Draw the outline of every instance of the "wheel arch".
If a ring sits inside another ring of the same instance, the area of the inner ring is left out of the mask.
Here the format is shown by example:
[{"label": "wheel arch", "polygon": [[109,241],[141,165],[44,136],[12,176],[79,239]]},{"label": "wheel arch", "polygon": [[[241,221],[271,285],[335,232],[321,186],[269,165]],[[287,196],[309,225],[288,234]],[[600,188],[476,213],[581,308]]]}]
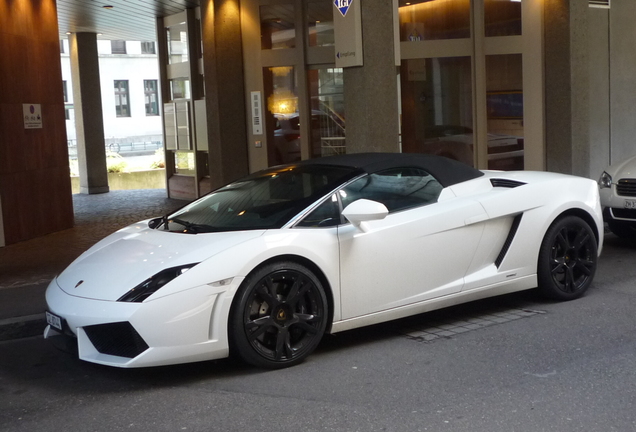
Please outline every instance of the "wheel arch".
[{"label": "wheel arch", "polygon": [[557,216],[552,222],[549,226],[552,226],[555,222],[564,217],[569,216],[575,216],[580,218],[585,221],[592,230],[598,246],[601,239],[597,224],[593,216],[586,211],[582,209],[578,208],[571,208],[564,211]]},{"label": "wheel arch", "polygon": [[[312,261],[299,255],[291,254],[284,254],[271,257],[260,263],[249,272],[239,287],[239,292],[250,276],[264,266],[277,262],[290,261],[305,266],[319,279],[323,286],[328,304],[328,318],[325,333],[330,333],[333,321],[334,311],[334,304],[333,291],[331,285],[322,269]],[[235,304],[238,300],[235,295],[230,308],[230,318],[235,311]]]}]

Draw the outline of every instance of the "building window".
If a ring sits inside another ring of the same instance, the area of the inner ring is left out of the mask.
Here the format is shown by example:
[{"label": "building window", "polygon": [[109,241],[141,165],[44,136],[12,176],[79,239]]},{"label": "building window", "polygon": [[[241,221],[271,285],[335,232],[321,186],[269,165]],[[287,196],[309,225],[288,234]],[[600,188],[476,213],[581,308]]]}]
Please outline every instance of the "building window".
[{"label": "building window", "polygon": [[62,53],[66,52],[64,50],[64,41],[62,40],[60,40],[60,53],[64,54]]},{"label": "building window", "polygon": [[146,115],[151,116],[159,115],[158,103],[157,80],[144,80],[145,105]]},{"label": "building window", "polygon": [[309,46],[334,46],[333,14],[333,5],[329,2],[322,0],[308,0],[307,5],[307,26],[309,33],[308,38]]},{"label": "building window", "polygon": [[126,54],[126,42],[122,40],[112,40],[111,43],[111,53],[114,54]]},{"label": "building window", "polygon": [[129,90],[128,84],[128,80],[115,80],[114,83],[115,98],[116,110],[116,117],[130,117]]},{"label": "building window", "polygon": [[189,60],[187,28],[185,22],[180,24],[166,28],[168,55],[169,64],[174,64],[188,62]]},{"label": "building window", "polygon": [[68,100],[67,81],[65,80],[63,80],[63,91],[65,107],[65,119],[68,120],[70,119],[70,115],[68,107],[67,109],[68,104]]},{"label": "building window", "polygon": [[141,53],[144,54],[156,54],[155,46],[155,42],[141,42]]},{"label": "building window", "polygon": [[261,41],[262,49],[277,49],[294,48],[296,35],[295,28],[295,15],[294,4],[277,4],[273,5],[268,5],[260,6],[261,36]]}]

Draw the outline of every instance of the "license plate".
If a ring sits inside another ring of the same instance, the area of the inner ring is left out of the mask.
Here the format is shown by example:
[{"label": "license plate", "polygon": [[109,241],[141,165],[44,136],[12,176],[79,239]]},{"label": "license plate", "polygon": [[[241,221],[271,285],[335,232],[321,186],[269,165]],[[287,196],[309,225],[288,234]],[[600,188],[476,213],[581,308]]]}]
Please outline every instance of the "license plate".
[{"label": "license plate", "polygon": [[636,209],[636,200],[625,200],[624,203],[624,208],[627,209]]},{"label": "license plate", "polygon": [[56,329],[61,331],[62,329],[62,318],[58,316],[47,311],[46,313],[45,311],[46,319],[47,323],[52,327]]}]

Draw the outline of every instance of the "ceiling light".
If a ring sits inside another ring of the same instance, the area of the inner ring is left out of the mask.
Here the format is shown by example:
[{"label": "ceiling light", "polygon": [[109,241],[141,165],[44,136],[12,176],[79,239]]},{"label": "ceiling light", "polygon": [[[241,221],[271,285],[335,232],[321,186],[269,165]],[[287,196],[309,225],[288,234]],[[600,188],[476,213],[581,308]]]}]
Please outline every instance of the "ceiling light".
[{"label": "ceiling light", "polygon": [[105,6],[101,6],[105,9],[112,9],[115,7],[112,5],[103,5]]}]

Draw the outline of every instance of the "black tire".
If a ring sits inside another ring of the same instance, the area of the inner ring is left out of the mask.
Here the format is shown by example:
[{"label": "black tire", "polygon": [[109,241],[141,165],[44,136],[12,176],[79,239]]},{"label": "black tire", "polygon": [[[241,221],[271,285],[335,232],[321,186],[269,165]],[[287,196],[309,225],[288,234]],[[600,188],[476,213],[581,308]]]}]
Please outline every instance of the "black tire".
[{"label": "black tire", "polygon": [[632,240],[636,239],[636,224],[628,222],[612,220],[607,220],[608,226],[611,232],[617,236],[622,238]]},{"label": "black tire", "polygon": [[287,261],[269,264],[257,269],[245,279],[237,294],[231,314],[229,330],[230,346],[232,353],[248,363],[262,368],[275,369],[292,366],[302,362],[318,345],[325,331],[328,318],[328,304],[324,289],[319,279],[307,268],[294,262]]},{"label": "black tire", "polygon": [[558,219],[552,224],[546,233],[539,252],[538,271],[538,283],[539,289],[545,296],[559,300],[571,300],[582,296],[591,284],[596,270],[597,262],[597,240],[590,226],[581,218],[574,216],[567,216]]}]

